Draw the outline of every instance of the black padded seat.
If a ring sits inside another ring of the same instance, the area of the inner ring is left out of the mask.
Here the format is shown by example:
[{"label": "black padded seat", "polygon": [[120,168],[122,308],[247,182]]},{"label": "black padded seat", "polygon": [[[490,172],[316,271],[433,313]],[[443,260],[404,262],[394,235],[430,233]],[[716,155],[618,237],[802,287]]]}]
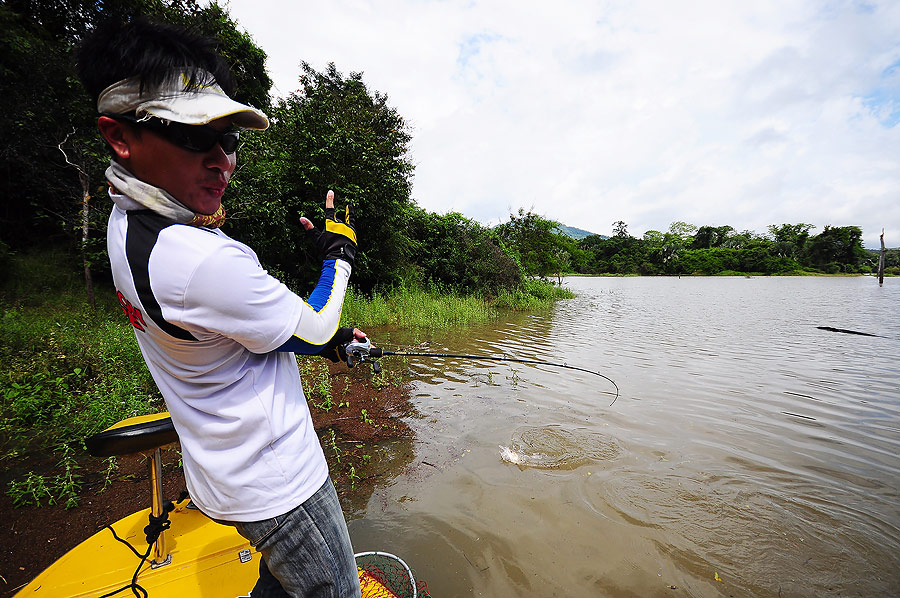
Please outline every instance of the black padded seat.
[{"label": "black padded seat", "polygon": [[91,455],[98,457],[104,457],[117,456],[134,453],[146,452],[177,441],[178,437],[168,412],[156,414],[129,418],[117,423],[105,430],[91,436],[85,440],[86,448]]}]

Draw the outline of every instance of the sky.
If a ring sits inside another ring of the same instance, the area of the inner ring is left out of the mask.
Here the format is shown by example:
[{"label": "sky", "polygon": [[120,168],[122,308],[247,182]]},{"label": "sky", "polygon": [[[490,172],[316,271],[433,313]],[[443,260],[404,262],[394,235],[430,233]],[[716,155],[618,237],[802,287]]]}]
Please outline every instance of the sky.
[{"label": "sky", "polygon": [[265,52],[276,98],[297,91],[302,60],[321,71],[332,61],[341,73],[361,72],[368,88],[387,95],[389,103],[410,125],[409,157],[415,166],[412,195],[418,206],[441,214],[453,211],[492,226],[522,208],[569,226],[609,236],[616,221],[625,221],[629,234],[639,237],[649,230],[667,231],[674,221],[767,233],[769,224],[810,223],[816,235],[826,226],[861,226],[865,246],[878,249],[883,227],[886,247],[900,247],[900,1],[727,0],[695,1],[398,0],[362,1],[228,0],[222,5]]}]

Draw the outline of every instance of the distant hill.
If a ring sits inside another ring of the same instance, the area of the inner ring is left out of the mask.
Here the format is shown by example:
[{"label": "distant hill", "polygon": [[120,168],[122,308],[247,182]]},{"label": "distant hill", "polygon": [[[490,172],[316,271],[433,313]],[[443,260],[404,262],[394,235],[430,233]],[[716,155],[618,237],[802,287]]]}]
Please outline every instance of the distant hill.
[{"label": "distant hill", "polygon": [[[576,240],[579,240],[592,235],[597,234],[585,230],[573,227],[566,226],[564,225],[560,225],[560,231],[564,234]],[[599,235],[603,238],[609,238],[604,235]]]}]

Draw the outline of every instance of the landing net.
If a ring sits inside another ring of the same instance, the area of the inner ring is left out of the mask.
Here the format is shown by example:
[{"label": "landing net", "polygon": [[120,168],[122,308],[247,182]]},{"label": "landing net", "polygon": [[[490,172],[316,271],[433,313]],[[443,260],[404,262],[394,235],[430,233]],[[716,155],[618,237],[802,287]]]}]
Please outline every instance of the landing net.
[{"label": "landing net", "polygon": [[424,581],[416,581],[412,572],[406,563],[398,557],[389,553],[381,552],[363,552],[355,555],[357,566],[359,570],[360,582],[363,598],[432,598]]}]

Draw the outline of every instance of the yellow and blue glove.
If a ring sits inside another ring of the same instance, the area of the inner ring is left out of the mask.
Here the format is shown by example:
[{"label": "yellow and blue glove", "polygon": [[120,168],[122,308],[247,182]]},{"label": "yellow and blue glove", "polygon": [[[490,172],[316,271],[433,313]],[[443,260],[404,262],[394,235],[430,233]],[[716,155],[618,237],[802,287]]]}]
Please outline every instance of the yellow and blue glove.
[{"label": "yellow and blue glove", "polygon": [[314,242],[322,260],[341,259],[352,265],[357,251],[357,237],[355,229],[355,219],[348,204],[340,220],[336,218],[334,207],[326,208],[325,213],[326,218],[324,232],[314,227],[307,230],[307,235]]}]

